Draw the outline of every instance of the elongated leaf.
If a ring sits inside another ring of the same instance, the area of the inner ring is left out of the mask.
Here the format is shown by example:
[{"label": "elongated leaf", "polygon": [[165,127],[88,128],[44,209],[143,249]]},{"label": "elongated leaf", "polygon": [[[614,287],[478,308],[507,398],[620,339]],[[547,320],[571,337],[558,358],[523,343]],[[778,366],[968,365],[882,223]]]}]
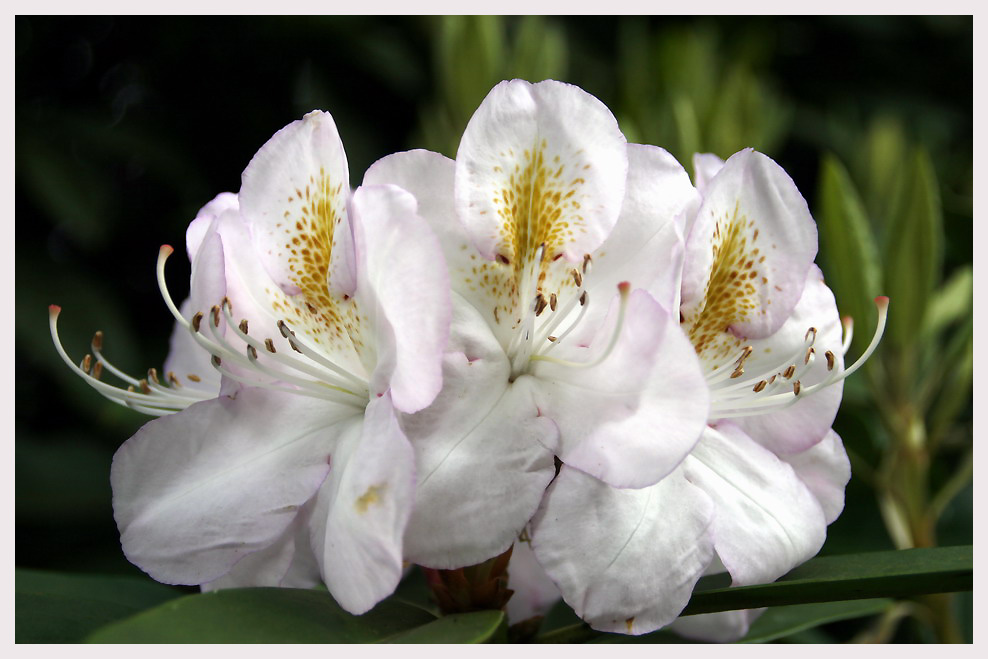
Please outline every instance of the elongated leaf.
[{"label": "elongated leaf", "polygon": [[111,622],[119,620],[182,595],[180,590],[142,578],[67,574],[17,568],[15,572],[15,642],[20,643],[79,643],[89,633]]},{"label": "elongated leaf", "polygon": [[883,598],[849,601],[802,604],[770,608],[752,624],[747,635],[739,643],[763,643],[781,638],[828,623],[873,615],[883,612],[892,605],[893,600]]},{"label": "elongated leaf", "polygon": [[816,218],[820,236],[820,259],[827,282],[834,292],[841,313],[853,317],[857,329],[854,340],[858,355],[868,342],[878,315],[872,300],[882,294],[878,252],[874,237],[862,203],[855,187],[842,163],[834,155],[826,154],[821,164]]},{"label": "elongated leaf", "polygon": [[928,154],[921,148],[909,162],[906,181],[887,227],[884,260],[886,293],[891,299],[887,336],[896,347],[904,348],[913,344],[923,321],[934,288],[939,280],[943,253],[943,223],[938,182]]},{"label": "elongated leaf", "polygon": [[386,600],[362,616],[354,616],[341,609],[326,591],[277,588],[248,588],[227,590],[186,596],[102,628],[87,638],[89,642],[104,643],[364,643],[377,641],[435,620],[433,614],[411,605]]},{"label": "elongated leaf", "polygon": [[387,643],[406,643],[410,644],[431,643],[458,643],[475,644],[488,642],[493,639],[504,619],[504,612],[491,610],[457,614],[445,616],[426,624],[392,636],[381,641]]},{"label": "elongated leaf", "polygon": [[707,577],[701,578],[695,593],[681,615],[689,615],[729,610],[817,602],[824,602],[881,597],[903,597],[924,594],[971,590],[973,580],[973,550],[970,546],[900,550],[815,558],[796,568],[774,583],[734,588],[717,588],[699,590],[710,583]]}]

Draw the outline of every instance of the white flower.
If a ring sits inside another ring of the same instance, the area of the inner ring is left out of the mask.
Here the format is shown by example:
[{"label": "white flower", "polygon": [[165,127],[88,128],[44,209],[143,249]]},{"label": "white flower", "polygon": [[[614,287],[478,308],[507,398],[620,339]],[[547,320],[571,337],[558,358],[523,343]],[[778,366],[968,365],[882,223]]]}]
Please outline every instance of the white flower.
[{"label": "white flower", "polygon": [[[535,84],[515,80],[498,84],[477,110],[463,136],[455,162],[426,150],[394,154],[371,166],[363,182],[396,184],[415,194],[422,214],[440,238],[449,268],[454,314],[444,372],[445,387],[432,407],[407,419],[404,426],[415,447],[420,470],[415,511],[405,539],[410,561],[434,568],[452,568],[477,563],[507,550],[532,516],[555,472],[554,458],[618,487],[642,487],[659,481],[679,464],[702,432],[709,403],[699,364],[670,309],[677,295],[681,237],[673,216],[699,201],[685,171],[662,149],[627,145],[613,116],[599,100],[573,86],[550,80]],[[656,262],[653,253],[670,253],[671,262]]]},{"label": "white flower", "polygon": [[[108,387],[86,368],[79,370],[105,396],[144,412],[166,415],[145,425],[115,454],[111,476],[115,516],[126,557],[160,581],[213,588],[252,585],[311,586],[321,578],[342,607],[360,614],[393,591],[402,573],[402,537],[410,515],[415,486],[414,455],[398,417],[428,407],[442,386],[441,360],[448,334],[450,307],[446,269],[437,240],[416,213],[415,199],[394,186],[364,186],[351,195],[344,151],[331,116],[316,111],[282,129],[262,147],[245,171],[239,196],[221,195],[204,209],[187,233],[193,268],[190,298],[179,312],[164,285],[164,262],[172,248],[163,246],[157,267],[162,292],[178,323],[167,368],[171,386],[139,381],[133,392]],[[223,378],[208,376],[207,363]]]}]

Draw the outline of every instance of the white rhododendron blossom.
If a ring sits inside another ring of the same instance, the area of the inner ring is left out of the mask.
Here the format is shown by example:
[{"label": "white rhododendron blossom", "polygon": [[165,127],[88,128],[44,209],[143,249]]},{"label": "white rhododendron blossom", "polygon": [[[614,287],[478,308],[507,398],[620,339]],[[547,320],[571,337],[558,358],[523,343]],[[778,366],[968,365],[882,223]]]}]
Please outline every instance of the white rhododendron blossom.
[{"label": "white rhododendron blossom", "polygon": [[[840,440],[831,428],[841,397],[841,381],[869,358],[884,330],[886,298],[877,298],[881,321],[872,343],[856,364],[845,371],[842,360],[851,336],[843,337],[834,298],[815,264],[817,232],[804,200],[785,171],[764,155],[746,149],[723,163],[708,156],[697,159],[698,187],[703,199],[694,215],[684,217],[685,255],[682,272],[681,327],[702,366],[710,396],[709,419],[700,439],[677,468],[657,484],[639,489],[619,489],[564,464],[530,529],[534,554],[574,610],[598,630],[639,634],[670,624],[688,602],[695,581],[715,563],[730,573],[734,586],[770,582],[816,554],[824,543],[826,526],[839,516],[850,468]],[[734,612],[678,624],[684,635],[725,641],[745,634],[752,613]],[[669,256],[657,251],[652,258],[665,261]]]},{"label": "white rhododendron blossom", "polygon": [[[164,285],[164,262],[172,248],[163,246],[157,269],[162,292],[178,323],[166,369],[167,387],[151,372],[147,380],[135,380],[114,369],[131,387],[126,391],[103,383],[95,369],[112,370],[99,351],[77,368],[55,340],[64,358],[105,396],[139,410],[162,416],[141,428],[115,455],[111,476],[115,516],[126,556],[158,581],[212,588],[256,585],[313,586],[321,580],[346,610],[361,614],[393,591],[402,574],[402,537],[411,513],[416,478],[413,451],[398,418],[429,406],[442,386],[442,354],[448,337],[450,307],[447,274],[438,242],[417,214],[415,198],[394,186],[365,186],[351,194],[345,154],[333,120],[327,113],[313,112],[278,132],[255,156],[245,171],[239,195],[223,194],[204,208],[188,230],[188,247],[193,263],[190,297],[179,311]],[[51,312],[54,337],[57,308]]]},{"label": "white rhododendron blossom", "polygon": [[410,191],[444,247],[453,293],[453,322],[444,371],[444,389],[430,409],[408,419],[404,426],[416,449],[419,471],[416,507],[405,538],[408,559],[428,567],[447,568],[479,562],[507,550],[533,515],[555,473],[553,456],[580,473],[618,487],[642,487],[656,483],[676,468],[696,442],[708,415],[708,393],[697,361],[672,309],[677,297],[682,238],[673,217],[700,201],[685,172],[663,149],[628,145],[609,111],[600,101],[576,87],[549,80],[536,84],[515,80],[496,85],[466,127],[455,161],[427,151],[409,151],[384,158],[369,169],[363,184],[394,184]]}]

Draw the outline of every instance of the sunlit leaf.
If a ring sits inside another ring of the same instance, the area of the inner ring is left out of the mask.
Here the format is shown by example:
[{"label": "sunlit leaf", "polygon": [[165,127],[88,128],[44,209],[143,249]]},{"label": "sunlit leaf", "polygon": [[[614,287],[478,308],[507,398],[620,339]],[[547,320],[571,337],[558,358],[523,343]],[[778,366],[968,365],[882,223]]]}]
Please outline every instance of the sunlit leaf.
[{"label": "sunlit leaf", "polygon": [[473,644],[489,642],[494,638],[504,620],[504,612],[491,610],[448,615],[434,621],[387,638],[381,641],[387,643],[405,643],[409,644],[430,643],[456,643]]},{"label": "sunlit leaf", "polygon": [[746,643],[763,643],[781,638],[828,623],[868,616],[880,613],[888,608],[893,602],[889,599],[880,598],[849,601],[814,603],[775,607],[770,608],[752,624],[747,635],[739,642]]}]

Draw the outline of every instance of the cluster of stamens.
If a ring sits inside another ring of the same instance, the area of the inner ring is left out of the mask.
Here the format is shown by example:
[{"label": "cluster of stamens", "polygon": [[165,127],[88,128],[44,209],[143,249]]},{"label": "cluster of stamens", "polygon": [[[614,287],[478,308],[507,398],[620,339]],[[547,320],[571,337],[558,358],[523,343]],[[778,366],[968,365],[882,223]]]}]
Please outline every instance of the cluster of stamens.
[{"label": "cluster of stamens", "polygon": [[[757,375],[745,377],[745,364],[753,351],[752,345],[745,346],[739,355],[724,363],[716,365],[709,371],[706,378],[712,394],[711,420],[757,415],[779,410],[789,406],[801,399],[843,380],[863,365],[875,350],[883,334],[887,318],[888,297],[880,297],[875,299],[878,310],[878,323],[870,344],[854,364],[844,369],[835,368],[837,362],[836,355],[829,349],[824,351],[826,374],[819,382],[807,386],[802,383],[817,363],[817,329],[811,326],[804,336],[804,342],[795,352],[771,367],[760,371]],[[850,318],[843,318],[844,338],[840,347],[841,355],[846,355],[853,336],[853,324]]]},{"label": "cluster of stamens", "polygon": [[[257,339],[249,334],[247,319],[235,320],[232,303],[226,297],[207,312],[197,311],[189,321],[179,312],[168,291],[164,277],[164,266],[173,249],[165,244],[159,252],[157,267],[158,282],[164,301],[177,322],[189,332],[195,342],[211,356],[211,365],[222,375],[248,386],[287,392],[352,405],[365,405],[370,394],[367,381],[336,364],[304,337],[299,335],[283,320],[277,320],[276,329],[296,355],[277,350],[274,338]],[[148,414],[158,416],[179,411],[194,403],[216,397],[219,392],[184,386],[173,372],[166,373],[167,386],[162,383],[155,369],[149,369],[147,379],[134,379],[108,362],[102,354],[103,334],[97,331],[92,343],[92,355],[87,354],[79,365],[72,362],[58,339],[57,319],[60,308],[53,305],[50,309],[50,329],[57,349],[65,362],[101,394],[117,403]],[[101,382],[103,371],[110,372],[126,384],[125,388]],[[186,374],[188,381],[198,383],[202,380],[197,374]]]},{"label": "cluster of stamens", "polygon": [[[569,273],[577,290],[562,303],[554,292],[546,296],[539,283],[545,257],[545,244],[541,244],[523,279],[521,290],[527,292],[524,299],[531,300],[507,350],[512,362],[512,378],[527,371],[532,361],[545,361],[575,368],[588,368],[598,365],[611,354],[622,329],[630,286],[627,282],[622,282],[618,287],[621,298],[619,317],[608,346],[598,358],[589,362],[575,362],[553,357],[548,354],[555,346],[561,344],[580,324],[588,311],[590,298],[584,280],[591,268],[592,260],[589,254],[585,254],[579,267],[571,269]],[[557,331],[566,320],[570,321],[561,332]],[[573,318],[578,305],[580,310]],[[548,309],[549,314],[541,318]]]}]

